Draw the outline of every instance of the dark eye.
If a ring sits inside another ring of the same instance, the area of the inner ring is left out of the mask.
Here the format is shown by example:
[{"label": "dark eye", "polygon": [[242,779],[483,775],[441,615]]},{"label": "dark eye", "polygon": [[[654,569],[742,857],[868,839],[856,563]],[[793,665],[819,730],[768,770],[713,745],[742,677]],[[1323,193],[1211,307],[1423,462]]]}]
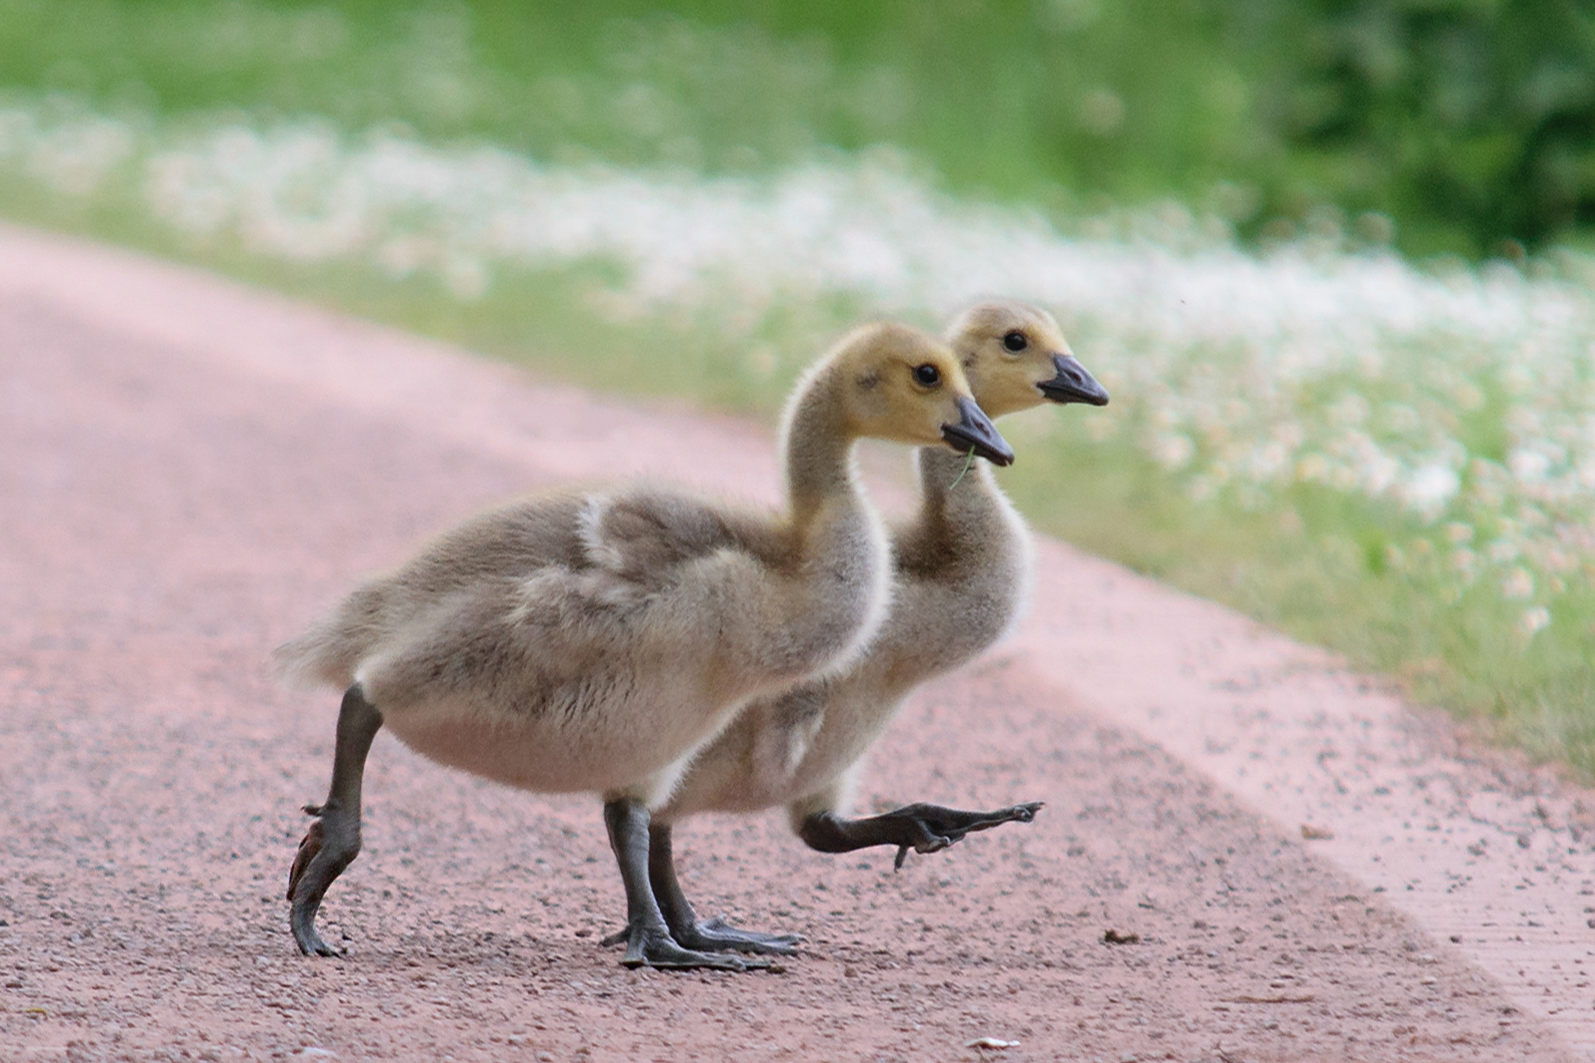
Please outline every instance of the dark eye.
[{"label": "dark eye", "polygon": [[933,388],[939,385],[941,378],[941,374],[935,365],[927,363],[919,365],[913,369],[914,378],[918,384],[927,388]]},{"label": "dark eye", "polygon": [[1014,330],[1005,334],[1003,338],[1003,345],[1009,352],[1019,352],[1025,350],[1028,345],[1028,340],[1024,333],[1018,330]]}]

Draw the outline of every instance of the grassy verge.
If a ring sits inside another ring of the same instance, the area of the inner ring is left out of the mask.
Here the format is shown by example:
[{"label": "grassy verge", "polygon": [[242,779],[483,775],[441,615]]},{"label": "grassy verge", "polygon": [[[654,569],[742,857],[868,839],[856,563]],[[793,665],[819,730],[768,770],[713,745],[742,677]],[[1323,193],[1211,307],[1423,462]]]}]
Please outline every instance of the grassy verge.
[{"label": "grassy verge", "polygon": [[1587,649],[1595,630],[1595,597],[1585,588],[1559,598],[1550,626],[1528,637],[1520,628],[1521,609],[1482,583],[1458,593],[1441,551],[1391,564],[1392,543],[1421,541],[1425,529],[1391,507],[1368,506],[1320,489],[1301,488],[1261,510],[1197,505],[1171,484],[1163,468],[1127,448],[1094,444],[1072,418],[1056,432],[1047,453],[1016,465],[1005,478],[1013,497],[1039,527],[1103,557],[1233,607],[1309,643],[1335,648],[1361,669],[1388,674],[1413,700],[1445,706],[1495,740],[1523,748],[1537,758],[1569,762],[1585,779],[1595,777],[1595,679]]}]

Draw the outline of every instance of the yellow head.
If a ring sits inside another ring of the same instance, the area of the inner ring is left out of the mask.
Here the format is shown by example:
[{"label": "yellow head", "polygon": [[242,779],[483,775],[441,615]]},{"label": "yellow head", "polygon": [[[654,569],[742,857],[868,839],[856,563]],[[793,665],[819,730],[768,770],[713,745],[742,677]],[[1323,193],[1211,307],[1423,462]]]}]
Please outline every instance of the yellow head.
[{"label": "yellow head", "polygon": [[971,451],[1001,466],[1013,463],[1012,451],[975,400],[968,378],[954,353],[941,342],[919,330],[898,323],[882,322],[860,327],[844,338],[819,370],[836,374],[846,423],[852,435],[918,445],[946,444],[963,453]]},{"label": "yellow head", "polygon": [[964,312],[947,328],[946,338],[958,355],[976,399],[984,411],[994,418],[1040,405],[1045,402],[1107,405],[1108,393],[1074,357],[1055,319],[1046,311],[1019,301],[983,303]]}]

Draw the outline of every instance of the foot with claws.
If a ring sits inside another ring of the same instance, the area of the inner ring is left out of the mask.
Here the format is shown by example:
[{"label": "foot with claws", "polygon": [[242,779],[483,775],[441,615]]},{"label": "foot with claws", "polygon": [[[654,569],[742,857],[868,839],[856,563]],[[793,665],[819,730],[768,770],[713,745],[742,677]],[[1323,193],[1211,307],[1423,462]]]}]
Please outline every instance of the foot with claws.
[{"label": "foot with claws", "polygon": [[663,969],[716,969],[738,971],[767,968],[769,961],[740,957],[721,952],[698,950],[684,947],[676,941],[663,922],[656,924],[643,923],[633,924],[603,940],[604,945],[626,943],[627,951],[620,963],[630,969],[645,966]]},{"label": "foot with claws", "polygon": [[[740,929],[717,917],[701,922],[685,896],[675,872],[673,857],[672,830],[669,824],[651,824],[649,830],[648,875],[655,902],[675,943],[689,950],[717,953],[733,952],[782,956],[795,954],[802,936],[794,934],[768,934]],[[604,939],[603,945],[611,945],[627,939],[629,928]]]},{"label": "foot with claws", "polygon": [[[648,811],[639,802],[618,798],[605,804],[605,821],[627,895],[628,921],[625,929],[602,940],[605,946],[626,942],[627,950],[621,964],[630,967],[646,966],[675,969],[711,968],[737,971],[769,968],[770,961],[728,954],[732,952],[770,952],[784,954],[792,951],[791,941],[736,930],[717,919],[700,924],[682,895],[674,874],[668,827],[650,828]],[[766,939],[771,947],[760,947],[757,939]]]},{"label": "foot with claws", "polygon": [[[797,934],[768,934],[740,929],[728,923],[721,916],[703,921],[692,921],[686,924],[668,925],[670,938],[678,945],[693,952],[726,953],[731,952],[785,956],[796,954],[802,938]],[[600,943],[605,948],[626,942],[629,946],[632,936],[632,928],[628,926],[602,939]]]},{"label": "foot with claws", "polygon": [[304,805],[304,811],[316,818],[301,841],[290,870],[287,897],[291,903],[290,924],[297,947],[306,955],[334,956],[341,954],[322,939],[315,927],[315,918],[327,889],[358,855],[361,847],[361,793],[364,763],[374,738],[382,723],[382,717],[355,685],[346,692],[338,720],[332,785],[324,805]]},{"label": "foot with claws", "polygon": [[315,918],[327,888],[357,856],[361,845],[358,821],[351,822],[342,809],[326,806],[306,805],[303,810],[316,818],[299,844],[289,875],[287,898],[292,904],[290,918],[291,929],[300,951],[307,955],[335,956],[341,953],[324,941],[315,927]]},{"label": "foot with claws", "polygon": [[684,924],[672,924],[671,936],[680,943],[695,949],[719,952],[735,952],[774,955],[795,955],[802,938],[797,934],[772,934],[740,929],[728,923],[721,916],[702,921],[690,921]]},{"label": "foot with claws", "polygon": [[965,837],[968,833],[985,830],[1010,822],[1031,822],[1044,802],[1031,802],[989,812],[959,810],[926,803],[916,803],[873,817],[845,819],[829,811],[813,814],[803,822],[799,835],[810,847],[822,852],[840,853],[878,845],[894,845],[899,848],[893,866],[900,870],[910,849],[923,854],[942,850]]}]

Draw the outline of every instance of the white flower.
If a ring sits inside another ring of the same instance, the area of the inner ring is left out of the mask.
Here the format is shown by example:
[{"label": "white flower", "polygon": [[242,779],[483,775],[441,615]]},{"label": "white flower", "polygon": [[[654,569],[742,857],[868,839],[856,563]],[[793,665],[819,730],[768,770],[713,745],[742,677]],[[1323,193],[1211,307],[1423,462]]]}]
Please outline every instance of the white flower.
[{"label": "white flower", "polygon": [[1188,436],[1177,434],[1162,434],[1155,438],[1152,447],[1152,455],[1164,467],[1172,470],[1181,468],[1188,464],[1195,450],[1194,445]]},{"label": "white flower", "polygon": [[1504,576],[1501,583],[1501,591],[1503,598],[1510,600],[1519,600],[1529,598],[1533,596],[1535,586],[1533,576],[1522,567],[1513,567]]},{"label": "white flower", "polygon": [[1522,447],[1513,450],[1508,459],[1508,467],[1514,477],[1520,481],[1527,483],[1536,483],[1543,480],[1551,467],[1551,460],[1548,455],[1537,449]]},{"label": "white flower", "polygon": [[1442,512],[1459,490],[1461,482],[1456,472],[1448,466],[1437,464],[1428,464],[1416,471],[1397,489],[1407,507],[1428,519],[1434,519]]},{"label": "white flower", "polygon": [[1551,624],[1551,614],[1545,606],[1535,606],[1524,611],[1520,616],[1518,626],[1521,633],[1526,637],[1531,637]]}]

